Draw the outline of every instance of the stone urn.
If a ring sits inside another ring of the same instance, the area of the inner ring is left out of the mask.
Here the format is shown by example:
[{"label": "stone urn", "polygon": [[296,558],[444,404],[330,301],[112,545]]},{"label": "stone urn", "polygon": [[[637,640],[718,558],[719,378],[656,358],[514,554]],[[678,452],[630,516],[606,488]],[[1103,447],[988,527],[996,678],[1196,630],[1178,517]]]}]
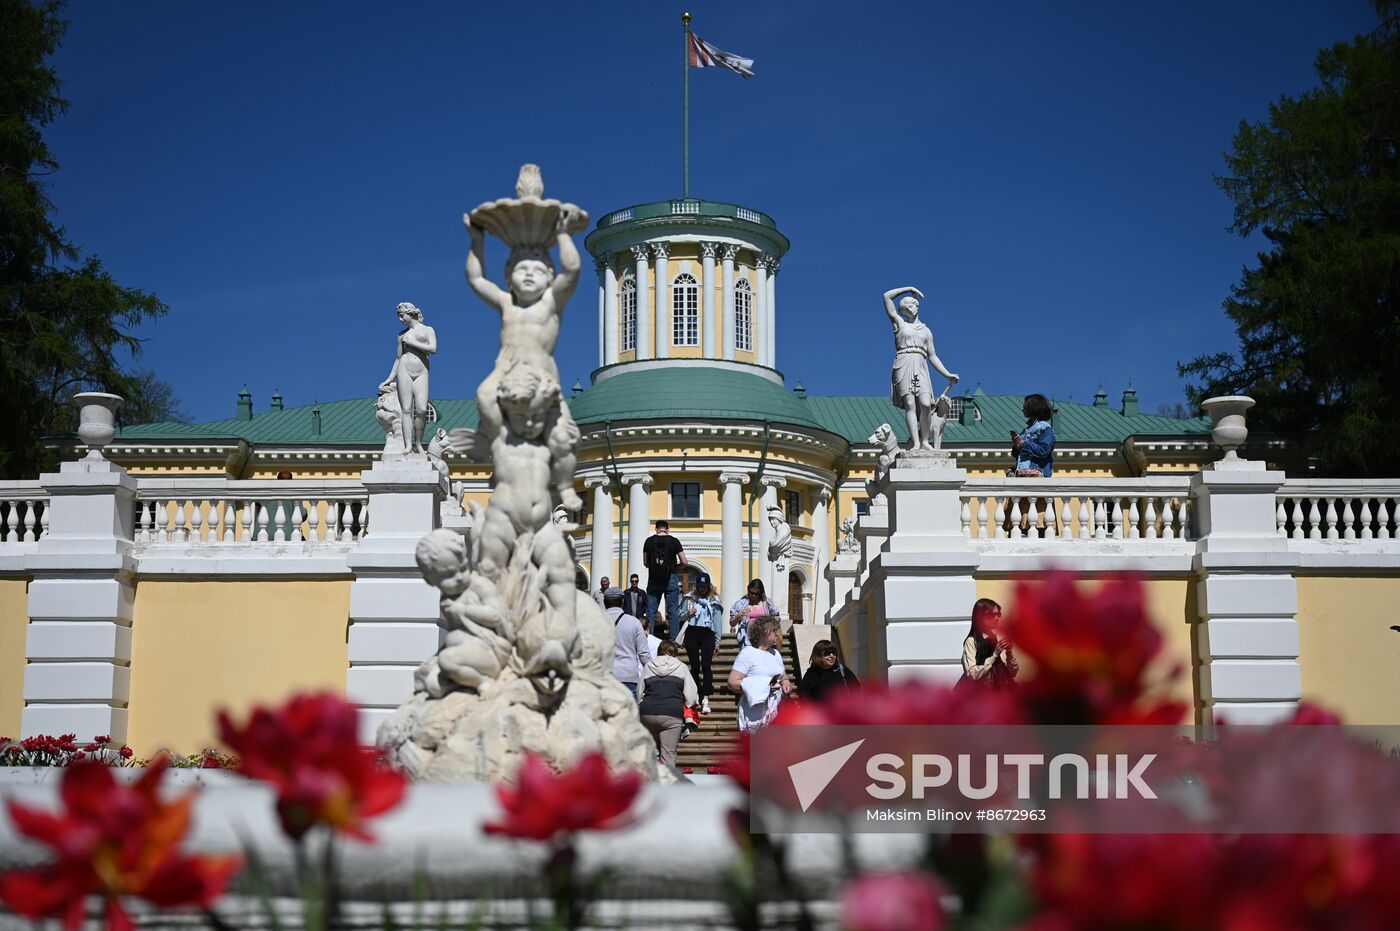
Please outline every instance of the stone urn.
[{"label": "stone urn", "polygon": [[80,438],[89,450],[86,460],[103,461],[102,449],[114,439],[117,409],[125,402],[119,395],[101,392],[83,392],[74,395],[73,401],[79,408],[79,425],[77,431]]},{"label": "stone urn", "polygon": [[1222,461],[1235,461],[1239,459],[1237,451],[1247,438],[1248,433],[1245,414],[1256,402],[1247,396],[1221,396],[1207,399],[1202,402],[1202,409],[1212,418],[1212,437],[1215,443],[1226,451]]}]

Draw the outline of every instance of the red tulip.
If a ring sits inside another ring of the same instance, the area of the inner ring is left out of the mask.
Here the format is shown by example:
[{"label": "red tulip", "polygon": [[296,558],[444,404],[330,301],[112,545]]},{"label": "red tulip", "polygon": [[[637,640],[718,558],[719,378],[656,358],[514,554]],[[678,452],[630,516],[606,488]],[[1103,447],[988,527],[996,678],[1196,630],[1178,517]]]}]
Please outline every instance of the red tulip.
[{"label": "red tulip", "polygon": [[537,755],[527,754],[514,786],[503,784],[495,788],[505,816],[484,826],[486,833],[542,841],[584,830],[612,830],[627,826],[633,820],[628,814],[643,782],[636,771],[613,775],[609,770],[604,755],[596,752],[583,757],[571,770],[557,774]]},{"label": "red tulip", "polygon": [[248,777],[271,783],[278,791],[277,813],[285,834],[297,840],[318,824],[364,840],[374,840],[364,826],[363,820],[394,808],[402,799],[406,788],[406,776],[384,764],[378,751],[358,745],[356,710],[337,695],[324,693],[295,696],[279,709],[255,708],[246,726],[236,727],[226,712],[219,712],[220,738],[240,759],[238,769]]},{"label": "red tulip", "polygon": [[1142,584],[1133,577],[1110,577],[1093,596],[1085,593],[1069,572],[1048,572],[1038,584],[1019,583],[1014,604],[998,630],[1013,644],[1017,654],[1029,660],[1033,670],[1020,680],[1017,694],[1028,714],[1040,724],[1179,724],[1186,710],[1183,704],[1150,696],[1147,671],[1162,649],[1163,639],[1146,615]]},{"label": "red tulip", "polygon": [[157,791],[167,762],[160,758],[132,785],[118,783],[107,766],[96,762],[75,762],[65,771],[60,792],[65,811],[57,815],[8,801],[8,815],[18,833],[53,848],[54,861],[36,869],[10,872],[0,877],[0,900],[13,911],[30,918],[61,917],[69,930],[81,926],[85,913],[87,895],[96,894],[105,898],[108,928],[122,929],[134,927],[120,900],[124,895],[144,899],[157,907],[212,906],[242,862],[239,856],[196,856],[180,854],[176,849],[189,828],[193,792],[171,802],[162,801]]},{"label": "red tulip", "polygon": [[866,874],[852,881],[841,894],[841,926],[848,931],[940,931],[946,926],[940,897],[944,894],[943,886],[932,874],[910,871]]}]

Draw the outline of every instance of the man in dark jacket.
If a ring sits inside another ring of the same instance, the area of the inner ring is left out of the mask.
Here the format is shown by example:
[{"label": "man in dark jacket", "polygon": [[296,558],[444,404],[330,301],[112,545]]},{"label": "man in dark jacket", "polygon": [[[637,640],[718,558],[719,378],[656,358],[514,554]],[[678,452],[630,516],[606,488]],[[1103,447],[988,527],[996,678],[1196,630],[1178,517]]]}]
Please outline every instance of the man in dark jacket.
[{"label": "man in dark jacket", "polygon": [[646,592],[639,587],[639,576],[634,574],[630,576],[630,585],[623,593],[622,609],[625,613],[646,622],[648,602]]}]

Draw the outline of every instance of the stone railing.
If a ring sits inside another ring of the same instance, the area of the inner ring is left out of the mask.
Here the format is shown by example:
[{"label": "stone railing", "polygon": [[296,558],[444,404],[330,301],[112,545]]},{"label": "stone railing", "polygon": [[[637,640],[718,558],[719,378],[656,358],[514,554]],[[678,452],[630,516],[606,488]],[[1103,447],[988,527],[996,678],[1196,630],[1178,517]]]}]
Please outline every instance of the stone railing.
[{"label": "stone railing", "polygon": [[140,478],[137,487],[134,543],[151,545],[212,546],[265,543],[356,543],[366,536],[369,523],[369,498],[364,486],[359,480],[232,480],[220,478]]},{"label": "stone railing", "polygon": [[1192,539],[1194,535],[1189,491],[1190,475],[1134,478],[1091,478],[1045,479],[1024,478],[980,479],[966,482],[961,489],[961,530],[969,540],[1085,540]]},{"label": "stone railing", "polygon": [[1336,480],[1293,479],[1286,482],[1276,494],[1275,518],[1278,535],[1292,541],[1400,540],[1400,479]]},{"label": "stone railing", "polygon": [[47,535],[49,517],[48,494],[37,481],[2,481],[0,485],[0,545],[10,544],[33,543]]}]

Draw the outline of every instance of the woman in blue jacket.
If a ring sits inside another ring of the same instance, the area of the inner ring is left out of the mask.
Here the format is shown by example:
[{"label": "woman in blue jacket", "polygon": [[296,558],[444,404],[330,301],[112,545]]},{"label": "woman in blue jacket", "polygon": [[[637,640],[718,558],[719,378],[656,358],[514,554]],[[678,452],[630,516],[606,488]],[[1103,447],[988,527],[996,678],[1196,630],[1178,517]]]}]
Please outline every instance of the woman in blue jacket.
[{"label": "woman in blue jacket", "polygon": [[1012,433],[1012,450],[1016,461],[1012,474],[1018,476],[1051,477],[1052,473],[1055,438],[1051,423],[1052,407],[1043,394],[1032,394],[1025,397],[1023,404],[1023,414],[1026,418],[1026,427],[1018,434]]},{"label": "woman in blue jacket", "polygon": [[713,590],[708,574],[701,573],[696,577],[694,590],[685,596],[681,604],[680,615],[687,625],[683,639],[691,670],[695,672],[700,699],[701,714],[710,714],[709,696],[713,694],[712,662],[719,649],[719,639],[723,630],[724,606]]}]

